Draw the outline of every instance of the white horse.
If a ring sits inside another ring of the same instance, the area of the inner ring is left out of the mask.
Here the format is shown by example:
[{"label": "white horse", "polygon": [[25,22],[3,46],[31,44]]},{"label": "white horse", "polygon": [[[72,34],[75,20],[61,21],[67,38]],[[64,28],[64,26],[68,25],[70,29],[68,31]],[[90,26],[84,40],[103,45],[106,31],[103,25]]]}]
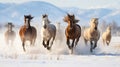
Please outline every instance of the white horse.
[{"label": "white horse", "polygon": [[[90,46],[90,51],[93,52],[93,48],[94,50],[97,46],[97,41],[98,41],[100,37],[100,33],[97,27],[98,27],[98,18],[92,18],[90,22],[90,28],[89,28],[85,30],[83,35],[85,43],[86,45],[88,40],[89,42],[90,40],[91,48]],[[94,46],[93,44],[94,41]]]},{"label": "white horse", "polygon": [[[41,35],[43,39],[43,43],[42,41],[43,46],[49,50],[50,50],[53,44],[56,34],[56,27],[52,24],[50,24],[50,22],[48,18],[48,15],[44,14],[46,15],[42,15],[42,24]],[[51,42],[50,46],[49,43],[49,42]],[[51,40],[52,38],[52,42]]]},{"label": "white horse", "polygon": [[111,33],[111,26],[108,26],[106,30],[103,34],[102,37],[103,43],[105,46],[105,41],[108,46],[111,40],[111,36],[112,38]]}]

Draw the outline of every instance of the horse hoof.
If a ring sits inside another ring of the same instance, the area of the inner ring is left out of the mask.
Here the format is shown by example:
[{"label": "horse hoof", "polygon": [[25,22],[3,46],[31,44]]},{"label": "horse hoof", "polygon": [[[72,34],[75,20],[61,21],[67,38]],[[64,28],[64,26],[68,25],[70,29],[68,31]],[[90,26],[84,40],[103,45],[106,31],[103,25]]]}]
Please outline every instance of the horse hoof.
[{"label": "horse hoof", "polygon": [[42,45],[46,48],[48,46],[44,45]]},{"label": "horse hoof", "polygon": [[91,48],[90,50],[91,54],[93,51]]},{"label": "horse hoof", "polygon": [[51,50],[51,48],[49,47],[47,47],[47,50]]},{"label": "horse hoof", "polygon": [[72,47],[70,46],[67,47],[70,49],[72,49]]},{"label": "horse hoof", "polygon": [[25,48],[24,51],[25,52],[26,52]]}]

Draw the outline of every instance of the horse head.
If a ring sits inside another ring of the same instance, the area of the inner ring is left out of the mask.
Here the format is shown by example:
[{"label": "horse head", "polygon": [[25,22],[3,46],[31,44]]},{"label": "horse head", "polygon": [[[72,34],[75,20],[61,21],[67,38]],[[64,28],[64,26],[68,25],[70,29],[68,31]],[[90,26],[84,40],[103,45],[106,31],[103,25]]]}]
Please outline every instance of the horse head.
[{"label": "horse head", "polygon": [[8,29],[8,31],[12,31],[12,28],[15,26],[10,22],[9,21],[7,25],[5,25]]},{"label": "horse head", "polygon": [[24,20],[26,27],[29,27],[30,25],[30,21],[35,17],[33,17],[30,15],[24,15]]},{"label": "horse head", "polygon": [[107,28],[107,31],[111,32],[111,27],[110,24]]},{"label": "horse head", "polygon": [[95,28],[93,29],[97,30],[98,24],[98,18],[92,18],[90,22],[90,23],[91,28]]},{"label": "horse head", "polygon": [[73,15],[67,14],[68,15],[64,17],[64,22],[67,22],[70,27],[71,30],[73,26],[73,25],[78,22],[79,22],[79,20],[75,19],[74,13]]},{"label": "horse head", "polygon": [[48,16],[49,15],[46,14],[42,15],[42,21],[43,19],[42,23],[44,28],[47,28],[47,26],[50,22],[48,18]]}]

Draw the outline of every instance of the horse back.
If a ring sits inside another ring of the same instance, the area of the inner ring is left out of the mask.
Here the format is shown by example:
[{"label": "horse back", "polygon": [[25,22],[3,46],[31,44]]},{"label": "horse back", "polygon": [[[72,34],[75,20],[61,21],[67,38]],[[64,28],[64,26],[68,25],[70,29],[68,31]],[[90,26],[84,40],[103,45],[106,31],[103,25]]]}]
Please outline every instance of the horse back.
[{"label": "horse back", "polygon": [[51,24],[49,24],[48,30],[52,32],[50,33],[56,35],[56,29],[55,25]]},{"label": "horse back", "polygon": [[51,24],[50,23],[50,27],[55,31],[56,31],[56,29],[55,25]]}]

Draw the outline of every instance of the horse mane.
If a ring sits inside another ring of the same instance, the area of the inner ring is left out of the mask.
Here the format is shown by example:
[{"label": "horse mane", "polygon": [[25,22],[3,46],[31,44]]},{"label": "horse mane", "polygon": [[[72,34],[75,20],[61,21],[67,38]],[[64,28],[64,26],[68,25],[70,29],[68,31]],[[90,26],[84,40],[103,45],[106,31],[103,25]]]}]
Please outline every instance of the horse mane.
[{"label": "horse mane", "polygon": [[47,14],[43,14],[42,17],[43,18],[47,18],[46,20],[48,23],[52,23],[51,22],[48,18],[48,15]]},{"label": "horse mane", "polygon": [[69,19],[72,19],[73,23],[78,23],[80,21],[77,19],[75,19],[74,13],[73,15],[67,14],[67,16],[65,16],[63,20],[65,21],[63,22],[67,22],[71,20]]}]

